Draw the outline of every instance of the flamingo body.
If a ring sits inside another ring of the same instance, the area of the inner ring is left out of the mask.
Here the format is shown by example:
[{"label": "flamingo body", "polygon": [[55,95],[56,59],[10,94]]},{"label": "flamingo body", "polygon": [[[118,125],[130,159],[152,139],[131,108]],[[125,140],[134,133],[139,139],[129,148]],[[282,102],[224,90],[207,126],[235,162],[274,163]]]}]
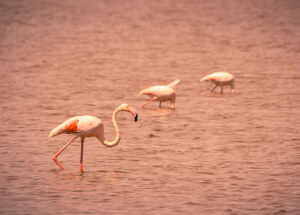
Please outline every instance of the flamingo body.
[{"label": "flamingo body", "polygon": [[141,106],[143,107],[153,101],[158,101],[160,102],[159,107],[161,107],[161,102],[170,100],[171,104],[171,108],[175,108],[175,104],[176,96],[174,88],[176,84],[177,84],[181,81],[180,80],[176,80],[174,81],[168,85],[164,86],[153,86],[140,91],[139,95],[146,95],[152,98],[149,100],[144,104]]},{"label": "flamingo body", "polygon": [[170,100],[175,94],[175,93],[174,89],[168,86],[154,86],[143,90],[140,93],[140,95],[147,95],[151,97],[157,96],[157,100],[163,101]]},{"label": "flamingo body", "polygon": [[57,136],[57,135],[65,133],[74,135],[71,140],[58,151],[52,158],[57,165],[63,169],[65,168],[57,161],[57,158],[76,138],[81,137],[81,148],[80,169],[81,173],[83,170],[82,164],[83,160],[83,149],[84,141],[86,137],[95,137],[104,145],[108,147],[112,147],[117,145],[120,140],[120,135],[118,127],[116,121],[116,115],[121,111],[126,111],[131,113],[135,118],[137,122],[138,114],[134,108],[127,104],[123,104],[118,107],[114,110],[112,117],[112,121],[115,128],[116,136],[114,140],[110,142],[105,139],[104,134],[104,126],[102,122],[99,118],[92,116],[88,115],[82,116],[77,116],[70,118],[66,120],[55,128],[49,133],[49,137]]},{"label": "flamingo body", "polygon": [[231,91],[233,94],[234,90],[234,76],[231,74],[227,72],[216,72],[202,78],[200,81],[209,81],[215,84],[215,86],[210,90],[213,91],[218,86],[222,87],[221,88],[221,95],[223,92],[223,86],[225,86],[227,85],[231,87]]},{"label": "flamingo body", "polygon": [[104,127],[102,121],[98,118],[93,116],[87,115],[83,116],[76,116],[68,119],[55,128],[50,132],[49,137],[57,136],[58,135],[63,133],[70,134],[74,134],[75,136],[79,136],[83,138],[86,137],[92,137],[92,136],[96,137],[100,140],[103,135]]}]

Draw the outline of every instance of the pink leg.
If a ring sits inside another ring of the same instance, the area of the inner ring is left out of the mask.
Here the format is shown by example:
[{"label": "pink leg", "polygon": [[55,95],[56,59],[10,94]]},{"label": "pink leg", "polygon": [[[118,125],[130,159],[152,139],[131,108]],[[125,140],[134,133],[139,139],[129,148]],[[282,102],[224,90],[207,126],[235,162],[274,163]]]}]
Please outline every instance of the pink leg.
[{"label": "pink leg", "polygon": [[80,165],[80,172],[83,172],[83,168],[82,164],[83,160],[83,150],[84,142],[84,138],[85,137],[81,138],[81,150]]},{"label": "pink leg", "polygon": [[217,83],[211,90],[211,92],[213,92],[217,86]]},{"label": "pink leg", "polygon": [[170,101],[170,108],[175,109],[175,105],[176,95],[174,95]]},{"label": "pink leg", "polygon": [[142,107],[143,107],[155,100],[157,97],[154,97],[152,98],[142,105]]},{"label": "pink leg", "polygon": [[55,154],[52,158],[56,164],[60,167],[62,168],[60,169],[64,169],[64,167],[57,161],[57,157],[71,144],[71,143],[78,137],[76,136],[74,137],[65,145]]}]

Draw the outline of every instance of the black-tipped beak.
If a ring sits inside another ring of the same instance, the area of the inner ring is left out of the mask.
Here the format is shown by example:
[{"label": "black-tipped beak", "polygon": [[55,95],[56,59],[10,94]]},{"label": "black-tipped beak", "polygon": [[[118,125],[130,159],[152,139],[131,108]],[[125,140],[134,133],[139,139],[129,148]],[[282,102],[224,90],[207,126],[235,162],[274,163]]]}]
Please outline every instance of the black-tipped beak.
[{"label": "black-tipped beak", "polygon": [[138,119],[138,114],[137,113],[134,119],[136,123]]}]

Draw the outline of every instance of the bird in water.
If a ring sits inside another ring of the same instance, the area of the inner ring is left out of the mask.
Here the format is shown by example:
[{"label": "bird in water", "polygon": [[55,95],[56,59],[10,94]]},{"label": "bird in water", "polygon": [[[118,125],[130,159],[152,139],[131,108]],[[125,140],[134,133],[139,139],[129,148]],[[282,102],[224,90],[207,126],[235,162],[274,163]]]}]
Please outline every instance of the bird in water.
[{"label": "bird in water", "polygon": [[231,88],[231,92],[234,93],[234,79],[233,75],[227,72],[216,72],[206,76],[199,81],[209,81],[215,84],[215,85],[211,90],[212,93],[218,85],[219,86],[221,87],[221,94],[223,94],[223,86],[229,85]]},{"label": "bird in water", "polygon": [[82,164],[83,160],[83,151],[84,141],[86,137],[95,137],[104,145],[108,147],[112,147],[117,145],[120,140],[120,135],[118,127],[116,121],[116,117],[119,111],[126,111],[130,113],[134,116],[136,122],[138,118],[138,113],[134,108],[127,104],[122,104],[115,109],[112,115],[112,120],[115,130],[116,135],[114,140],[110,142],[105,139],[104,134],[104,126],[102,122],[99,118],[92,116],[87,115],[83,116],[76,116],[68,119],[59,125],[50,132],[49,137],[56,136],[63,133],[70,134],[74,135],[69,142],[62,147],[52,158],[57,165],[62,169],[65,168],[58,162],[57,158],[76,138],[81,137],[81,148],[80,167],[80,171],[83,172],[83,168]]},{"label": "bird in water", "polygon": [[175,85],[177,85],[180,81],[181,80],[176,80],[171,83],[165,86],[153,86],[145,89],[139,92],[139,95],[146,95],[150,97],[150,99],[145,103],[141,106],[143,107],[152,102],[153,101],[159,101],[159,107],[161,107],[161,103],[164,101],[166,101],[170,100],[170,106],[173,110],[175,107],[175,102],[176,98],[175,89],[174,91]]}]

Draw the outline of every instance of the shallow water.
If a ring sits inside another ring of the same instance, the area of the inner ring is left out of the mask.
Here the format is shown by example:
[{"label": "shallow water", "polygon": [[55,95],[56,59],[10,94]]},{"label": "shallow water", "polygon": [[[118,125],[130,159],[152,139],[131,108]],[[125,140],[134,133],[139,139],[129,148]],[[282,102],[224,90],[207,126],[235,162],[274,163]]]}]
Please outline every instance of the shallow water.
[{"label": "shallow water", "polygon": [[[300,214],[299,132],[300,120],[300,80],[299,71],[300,5],[298,0],[200,1],[185,0],[145,1],[134,0],[126,1],[27,1],[0,1],[0,109],[1,113],[0,136],[0,214],[224,214]],[[84,174],[79,173],[80,144],[78,139],[57,158],[67,170],[61,171],[51,158],[72,136],[62,135],[48,139],[49,131],[70,116],[87,114],[100,117],[104,123],[107,139],[113,139],[114,131],[111,121],[111,113],[120,103],[129,103],[139,111],[139,120],[136,124],[130,114],[120,113],[117,117],[122,138],[118,147],[107,148],[97,142],[95,138],[86,139],[84,155]],[[156,101],[143,108],[139,107],[148,99],[137,94],[140,90],[149,86],[166,84],[181,78],[181,83],[176,86],[177,98],[175,111],[171,110],[167,101],[160,110]],[[227,87],[224,96],[209,92],[210,84],[198,82],[204,75],[221,70],[230,71],[236,78],[236,93],[232,95]]]}]

